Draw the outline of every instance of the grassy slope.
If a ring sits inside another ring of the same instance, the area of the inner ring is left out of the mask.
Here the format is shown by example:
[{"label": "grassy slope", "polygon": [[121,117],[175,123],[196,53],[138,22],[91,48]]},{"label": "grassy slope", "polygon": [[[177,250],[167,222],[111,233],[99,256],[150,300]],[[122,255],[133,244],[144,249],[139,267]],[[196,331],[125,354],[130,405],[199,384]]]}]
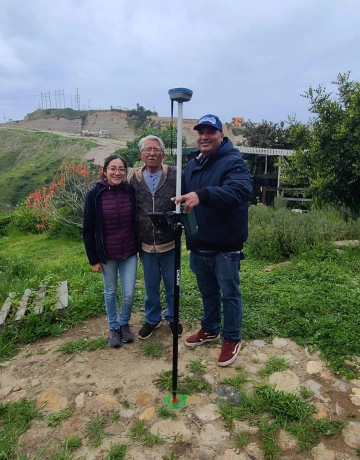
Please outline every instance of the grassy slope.
[{"label": "grassy slope", "polygon": [[[318,346],[336,370],[346,373],[343,360],[360,354],[360,312],[358,306],[360,295],[360,260],[358,251],[349,251],[339,257],[330,247],[325,246],[294,258],[292,262],[276,264],[267,269],[268,263],[258,261],[250,257],[243,262],[241,278],[244,307],[244,336],[248,338],[262,338],[278,336],[289,337],[302,344]],[[28,286],[36,289],[42,279],[50,275],[59,280],[68,280],[70,290],[73,319],[67,320],[72,323],[86,316],[103,311],[102,286],[101,278],[90,270],[81,241],[74,241],[50,239],[44,234],[18,237],[0,238],[0,269],[4,281],[0,289],[0,304],[2,305],[10,289],[22,293]],[[183,251],[181,311],[182,321],[190,324],[201,317],[202,311],[200,298],[194,277],[189,268],[187,251]],[[143,306],[143,279],[140,265],[136,292],[135,309]]]},{"label": "grassy slope", "polygon": [[80,160],[88,150],[96,145],[94,142],[82,139],[71,139],[52,134],[11,129],[0,129],[0,168],[1,172],[0,181],[1,196],[0,201],[3,206],[9,205],[13,206],[22,201],[31,193],[45,185],[51,182],[55,172],[61,165],[64,160]]}]

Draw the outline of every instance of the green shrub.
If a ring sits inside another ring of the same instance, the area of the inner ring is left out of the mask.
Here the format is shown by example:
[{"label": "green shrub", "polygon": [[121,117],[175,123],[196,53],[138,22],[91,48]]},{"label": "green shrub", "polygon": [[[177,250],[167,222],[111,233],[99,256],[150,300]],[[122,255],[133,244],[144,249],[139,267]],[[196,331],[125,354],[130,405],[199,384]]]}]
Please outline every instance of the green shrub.
[{"label": "green shrub", "polygon": [[304,213],[295,213],[288,209],[278,205],[276,209],[261,205],[251,206],[249,210],[249,238],[246,244],[247,250],[255,256],[277,262],[287,257],[305,252],[319,244],[342,239],[350,239],[357,238],[360,233],[360,219],[347,221],[343,219],[342,213],[331,208],[325,208]]}]

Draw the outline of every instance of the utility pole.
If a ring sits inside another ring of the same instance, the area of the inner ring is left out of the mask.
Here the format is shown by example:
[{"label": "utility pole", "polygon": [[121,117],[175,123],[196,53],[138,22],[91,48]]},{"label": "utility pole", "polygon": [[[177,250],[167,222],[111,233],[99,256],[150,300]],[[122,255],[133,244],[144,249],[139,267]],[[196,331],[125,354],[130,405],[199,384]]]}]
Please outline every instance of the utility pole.
[{"label": "utility pole", "polygon": [[55,99],[55,108],[57,108],[57,92],[55,89],[54,93]]}]

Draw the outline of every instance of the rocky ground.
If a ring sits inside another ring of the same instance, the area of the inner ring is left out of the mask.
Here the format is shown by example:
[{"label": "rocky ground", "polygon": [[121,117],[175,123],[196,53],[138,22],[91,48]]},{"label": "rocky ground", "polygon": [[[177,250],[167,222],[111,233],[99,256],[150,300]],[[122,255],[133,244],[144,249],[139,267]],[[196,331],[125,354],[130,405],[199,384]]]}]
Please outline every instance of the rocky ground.
[{"label": "rocky ground", "polygon": [[[220,345],[204,346],[189,350],[183,343],[183,338],[193,331],[185,330],[184,335],[179,341],[179,373],[186,373],[188,362],[199,360],[207,366],[206,380],[211,384],[213,391],[188,397],[184,408],[176,411],[178,417],[175,421],[161,418],[155,410],[164,405],[165,393],[158,390],[153,382],[163,370],[170,370],[172,361],[172,339],[168,325],[164,323],[145,343],[160,342],[167,346],[164,358],[156,359],[145,356],[142,347],[144,342],[136,338],[134,344],[126,344],[120,349],[104,349],[72,355],[64,355],[56,351],[61,344],[80,338],[94,339],[100,336],[107,337],[107,319],[103,316],[87,321],[67,332],[62,337],[43,340],[25,347],[12,360],[0,364],[0,401],[18,401],[22,398],[35,397],[38,405],[43,407],[44,418],[33,423],[30,429],[23,435],[21,443],[28,458],[43,458],[58,449],[62,440],[69,436],[77,435],[83,439],[82,447],[76,450],[75,458],[103,459],[111,443],[122,443],[128,445],[127,458],[137,460],[161,460],[165,454],[174,452],[177,459],[216,460],[263,460],[260,439],[256,429],[245,422],[235,422],[231,429],[226,429],[222,418],[217,411],[217,403],[219,385],[225,377],[234,377],[237,373],[235,366],[242,365],[252,380],[260,380],[257,374],[269,357],[284,356],[292,366],[290,370],[270,375],[269,380],[282,391],[298,393],[301,387],[309,388],[314,394],[312,402],[318,409],[316,418],[346,419],[349,413],[355,414],[339,435],[322,439],[310,454],[297,452],[297,440],[284,431],[278,433],[278,442],[281,448],[280,460],[297,460],[311,458],[318,460],[356,460],[360,442],[360,380],[347,381],[337,378],[325,365],[318,354],[310,355],[307,350],[287,339],[277,338],[270,344],[262,340],[246,341],[236,362],[228,368],[219,368],[216,363]],[[158,434],[165,439],[165,443],[151,447],[146,447],[130,438],[130,427],[139,419],[144,420],[153,433]],[[88,421],[94,419],[98,413],[107,419],[106,435],[100,447],[91,448],[85,434],[85,428]],[[49,427],[46,422],[46,417],[65,408],[71,409],[71,417],[56,427]],[[237,447],[236,434],[240,432],[250,433],[250,443],[244,448]],[[134,313],[133,318],[133,328],[137,333],[142,321],[142,313]],[[47,445],[41,457],[35,457]]]}]

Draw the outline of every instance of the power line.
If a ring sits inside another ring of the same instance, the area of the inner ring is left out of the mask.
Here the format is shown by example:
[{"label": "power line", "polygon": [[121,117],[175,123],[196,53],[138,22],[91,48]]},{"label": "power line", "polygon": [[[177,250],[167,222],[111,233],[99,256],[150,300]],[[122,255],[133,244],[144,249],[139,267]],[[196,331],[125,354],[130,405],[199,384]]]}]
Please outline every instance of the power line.
[{"label": "power line", "polygon": [[18,96],[14,96],[0,97],[0,100],[9,99],[23,98],[32,97],[37,97],[40,95],[36,94],[38,95],[32,95]]}]

